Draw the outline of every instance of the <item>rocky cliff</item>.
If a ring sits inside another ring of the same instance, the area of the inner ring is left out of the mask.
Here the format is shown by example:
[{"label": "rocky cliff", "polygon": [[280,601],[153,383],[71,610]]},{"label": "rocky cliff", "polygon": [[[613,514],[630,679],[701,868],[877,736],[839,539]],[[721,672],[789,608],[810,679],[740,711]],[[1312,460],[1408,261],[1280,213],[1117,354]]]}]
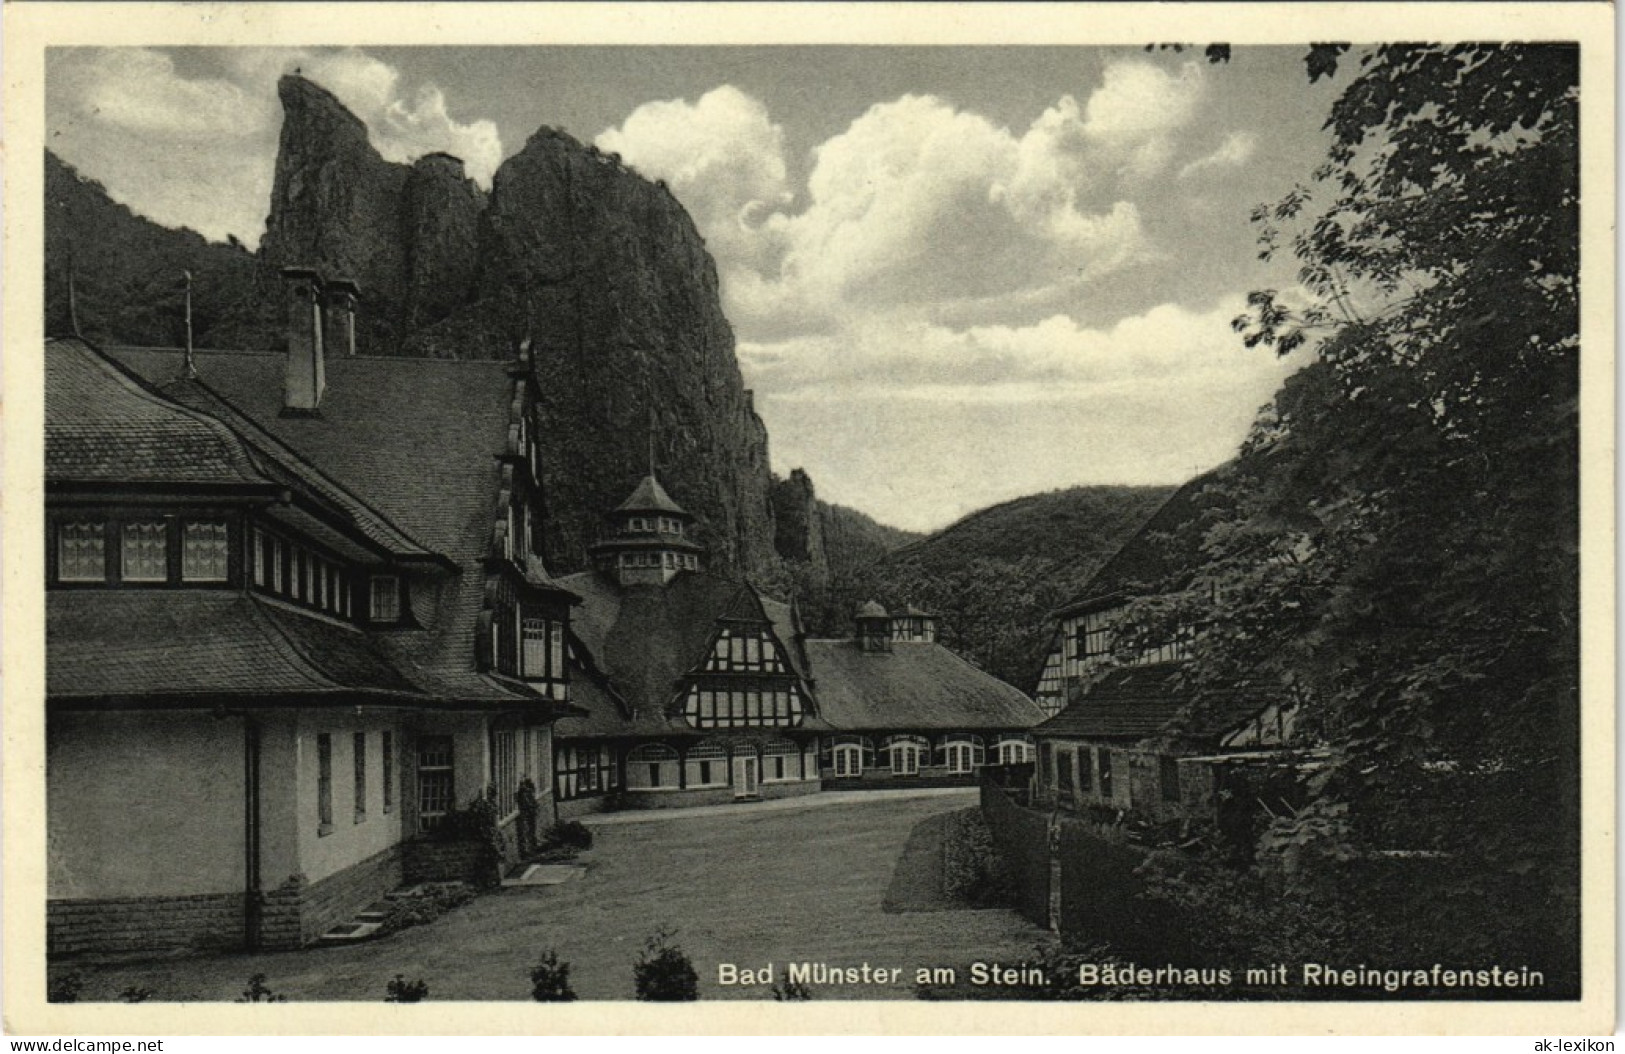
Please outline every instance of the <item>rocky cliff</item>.
[{"label": "rocky cliff", "polygon": [[607,512],[625,498],[653,461],[667,488],[696,516],[716,567],[741,571],[780,594],[795,589],[804,603],[817,604],[834,568],[869,563],[885,549],[856,528],[853,553],[831,553],[828,506],[816,501],[804,473],[775,504],[766,433],[740,374],[731,330],[720,308],[716,268],[688,214],[666,189],[563,133],[543,128],[499,168],[488,195],[468,179],[458,158],[432,153],[409,165],[386,161],[372,145],[366,127],[325,89],[292,75],[278,84],[284,115],[266,229],[257,254],[160,227],[111,202],[100,188],[48,156],[52,206],[47,221],[48,322],[54,333],[71,329],[67,277],[76,276],[75,301],[85,334],[105,341],[171,344],[180,341],[179,271],[192,269],[202,346],[277,347],[282,343],[279,268],[305,265],[361,284],[358,350],[361,354],[483,358],[515,356],[528,343],[544,400],[543,473],[550,515],[543,534],[550,567],[579,570]]},{"label": "rocky cliff", "polygon": [[489,198],[465,177],[459,160],[437,153],[408,166],[385,161],[370,144],[365,127],[324,89],[292,75],[278,85],[285,116],[262,255],[268,269],[296,264],[355,279],[363,289],[363,353],[464,357],[509,356],[528,341],[544,399],[544,480],[552,513],[544,531],[550,565],[566,571],[584,567],[584,550],[597,537],[602,513],[620,503],[653,461],[666,486],[699,518],[715,563],[764,577],[777,570],[766,432],[742,383],[730,328],[720,309],[715,267],[687,213],[669,193],[592,148],[545,127],[497,171]]}]

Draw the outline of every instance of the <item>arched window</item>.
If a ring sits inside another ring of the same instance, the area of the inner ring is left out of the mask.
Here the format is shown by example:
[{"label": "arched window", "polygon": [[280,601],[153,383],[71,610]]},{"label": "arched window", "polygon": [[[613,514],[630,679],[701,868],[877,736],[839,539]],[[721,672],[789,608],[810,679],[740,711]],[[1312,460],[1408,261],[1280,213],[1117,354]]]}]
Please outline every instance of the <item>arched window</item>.
[{"label": "arched window", "polygon": [[921,764],[930,764],[929,742],[922,737],[910,735],[898,735],[887,738],[882,748],[889,756],[889,764],[892,775],[918,775]]},{"label": "arched window", "polygon": [[775,782],[795,780],[801,777],[799,766],[800,749],[795,743],[784,740],[774,740],[765,744],[762,750],[763,760],[763,782]]},{"label": "arched window", "polygon": [[728,782],[728,753],[721,745],[714,742],[703,742],[688,749],[685,762],[688,787],[703,787],[726,786]]},{"label": "arched window", "polygon": [[1033,760],[1033,748],[1031,742],[1024,738],[1006,738],[999,741],[997,748],[998,763],[1004,765],[1028,763]]},{"label": "arched window", "polygon": [[832,748],[833,773],[838,778],[854,778],[862,775],[864,768],[864,752],[859,745],[852,743],[841,743]]},{"label": "arched window", "polygon": [[643,744],[628,753],[626,763],[626,776],[628,789],[676,789],[679,785],[679,755],[673,748],[660,744]]},{"label": "arched window", "polygon": [[944,739],[938,746],[938,752],[941,757],[940,763],[946,766],[950,774],[969,774],[985,763],[985,749],[983,741],[979,736],[963,734],[952,734]]}]

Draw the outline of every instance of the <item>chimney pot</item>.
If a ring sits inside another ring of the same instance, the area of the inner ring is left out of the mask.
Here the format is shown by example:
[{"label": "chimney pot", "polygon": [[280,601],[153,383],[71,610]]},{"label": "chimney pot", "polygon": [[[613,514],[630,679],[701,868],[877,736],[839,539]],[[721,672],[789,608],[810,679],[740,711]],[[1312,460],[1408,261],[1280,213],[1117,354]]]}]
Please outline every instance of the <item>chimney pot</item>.
[{"label": "chimney pot", "polygon": [[355,318],[360,289],[355,281],[340,278],[328,281],[323,288],[326,302],[325,325],[325,337],[327,345],[337,351],[341,348],[345,357],[354,357],[356,353],[356,335]]},{"label": "chimney pot", "polygon": [[288,325],[285,369],[284,414],[313,414],[318,410],[325,387],[325,368],[322,327],[322,282],[319,272],[309,268],[285,267],[281,272],[286,296]]}]

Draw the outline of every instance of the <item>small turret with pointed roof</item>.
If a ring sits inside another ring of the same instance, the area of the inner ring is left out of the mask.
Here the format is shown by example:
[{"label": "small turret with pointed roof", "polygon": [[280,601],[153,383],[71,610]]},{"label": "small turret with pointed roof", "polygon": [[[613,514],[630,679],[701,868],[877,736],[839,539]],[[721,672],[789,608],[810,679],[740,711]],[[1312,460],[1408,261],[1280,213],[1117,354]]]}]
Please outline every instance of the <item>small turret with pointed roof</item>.
[{"label": "small turret with pointed roof", "polygon": [[885,652],[891,650],[891,619],[884,607],[871,598],[859,608],[855,616],[859,644],[862,650],[868,652]]},{"label": "small turret with pointed roof", "polygon": [[699,571],[702,565],[704,548],[687,537],[695,518],[672,498],[651,472],[642,479],[629,497],[609,513],[610,534],[589,549],[589,554],[599,570],[616,578],[622,585],[645,584],[663,585],[682,571]]}]

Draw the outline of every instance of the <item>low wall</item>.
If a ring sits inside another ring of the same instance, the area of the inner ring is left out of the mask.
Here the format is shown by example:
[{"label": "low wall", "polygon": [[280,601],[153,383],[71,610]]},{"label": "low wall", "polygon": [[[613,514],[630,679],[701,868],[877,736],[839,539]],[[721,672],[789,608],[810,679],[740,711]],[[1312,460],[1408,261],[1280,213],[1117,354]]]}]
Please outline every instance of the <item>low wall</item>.
[{"label": "low wall", "polygon": [[818,780],[798,780],[792,781],[762,783],[758,785],[758,793],[750,798],[742,799],[736,796],[734,788],[728,786],[696,789],[628,789],[621,792],[617,808],[629,810],[682,808],[709,805],[729,804],[739,801],[785,798],[817,793],[821,788]]},{"label": "low wall", "polygon": [[417,840],[407,844],[402,863],[402,881],[407,886],[428,882],[464,881],[483,887],[500,883],[500,862],[483,843],[471,841],[447,841]]},{"label": "low wall", "polygon": [[242,947],[244,935],[243,893],[184,896],[88,899],[52,899],[47,902],[47,952],[52,957],[86,953],[123,953],[140,951],[213,950]]},{"label": "low wall", "polygon": [[260,927],[261,946],[268,949],[289,949],[313,942],[336,925],[349,921],[355,914],[402,885],[404,848],[398,844],[312,884],[296,878],[265,894]]}]

